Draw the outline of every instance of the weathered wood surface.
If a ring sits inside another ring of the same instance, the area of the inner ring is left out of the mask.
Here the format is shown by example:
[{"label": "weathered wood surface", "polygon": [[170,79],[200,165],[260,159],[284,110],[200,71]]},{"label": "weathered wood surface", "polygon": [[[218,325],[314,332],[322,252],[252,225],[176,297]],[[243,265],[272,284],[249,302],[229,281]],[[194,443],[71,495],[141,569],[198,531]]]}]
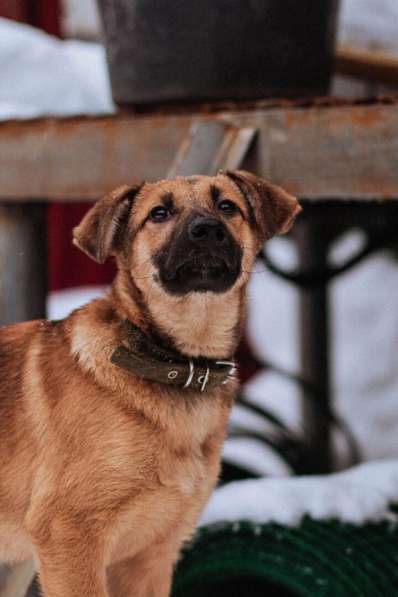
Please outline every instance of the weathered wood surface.
[{"label": "weathered wood surface", "polygon": [[367,105],[351,105],[320,107],[294,107],[217,112],[205,114],[146,114],[138,115],[122,114],[108,117],[90,118],[43,119],[21,122],[13,121],[0,123],[0,200],[93,200],[119,184],[143,179],[153,180],[165,177],[174,161],[176,152],[189,134],[192,124],[214,120],[223,122],[227,126],[258,128],[257,138],[245,162],[245,166],[272,180],[301,197],[316,199],[385,199],[398,198],[398,108],[396,104],[375,103]]}]

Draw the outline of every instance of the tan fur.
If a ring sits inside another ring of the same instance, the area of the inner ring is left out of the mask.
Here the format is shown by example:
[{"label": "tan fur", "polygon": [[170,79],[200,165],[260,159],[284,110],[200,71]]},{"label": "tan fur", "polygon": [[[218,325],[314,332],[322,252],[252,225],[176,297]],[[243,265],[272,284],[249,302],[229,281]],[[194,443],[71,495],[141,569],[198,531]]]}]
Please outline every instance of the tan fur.
[{"label": "tan fur", "polygon": [[[243,249],[243,269],[233,288],[222,294],[194,292],[182,297],[170,296],[157,281],[157,271],[150,258],[154,249],[161,247],[193,208],[214,213],[209,192],[210,185],[216,183],[224,196],[236,202],[246,215],[247,203],[241,189],[226,174],[213,178],[178,179],[145,185],[139,188],[122,187],[93,207],[75,232],[75,243],[99,262],[111,254],[116,256],[119,273],[106,298],[94,301],[59,322],[37,321],[11,326],[0,330],[0,560],[11,562],[33,559],[38,568],[45,597],[168,597],[172,572],[183,542],[192,534],[199,516],[217,481],[221,446],[236,389],[236,382],[202,393],[148,382],[110,364],[109,358],[121,339],[121,322],[127,317],[145,330],[155,329],[188,356],[230,358],[238,343],[244,317],[245,289],[257,250],[264,240],[249,225],[246,217],[236,216],[226,224]],[[161,225],[143,221],[165,192],[172,192],[179,209],[177,216]],[[265,205],[261,216],[267,218]]]}]

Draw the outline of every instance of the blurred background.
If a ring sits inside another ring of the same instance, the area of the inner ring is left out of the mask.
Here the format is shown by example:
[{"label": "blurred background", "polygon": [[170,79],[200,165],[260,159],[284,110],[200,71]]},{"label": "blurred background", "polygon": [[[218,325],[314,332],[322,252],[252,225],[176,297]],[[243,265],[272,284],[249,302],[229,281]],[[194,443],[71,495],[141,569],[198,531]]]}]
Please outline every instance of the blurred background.
[{"label": "blurred background", "polygon": [[[193,105],[197,102],[279,100],[327,95],[355,102],[398,93],[398,3],[394,0],[343,0],[339,2],[306,2],[299,10],[295,2],[266,2],[270,13],[260,13],[268,25],[263,38],[253,34],[250,48],[242,35],[223,42],[223,32],[238,30],[238,3],[223,4],[223,19],[209,8],[209,27],[217,26],[219,41],[197,66],[198,72],[180,61],[181,53],[173,46],[170,32],[184,27],[184,3],[176,3],[172,18],[156,1],[115,3],[91,0],[0,0],[0,120],[39,118],[44,116],[111,115],[122,109],[143,112],[159,105]],[[322,298],[306,304],[313,314],[326,309],[329,331],[323,339],[327,349],[328,401],[308,387],[313,380],[304,379],[302,363],[303,286],[279,274],[300,269],[300,243],[294,235],[270,241],[265,255],[259,258],[250,286],[249,314],[245,338],[239,352],[242,396],[232,415],[231,432],[224,449],[222,482],[260,476],[282,479],[297,475],[340,471],[360,462],[398,459],[398,275],[397,244],[380,242],[380,233],[392,236],[390,228],[377,219],[379,239],[365,257],[324,283]],[[111,262],[99,267],[71,246],[71,231],[88,208],[88,202],[52,203],[46,207],[46,228],[47,316],[56,319],[66,316],[74,308],[103,293],[115,273]],[[328,237],[327,253],[321,267],[337,269],[365,249],[374,231],[366,218],[375,218],[373,210],[363,217],[350,216],[333,235],[320,225],[318,235]],[[318,401],[323,405],[316,414],[322,428],[326,420],[331,436],[331,450],[327,462],[314,455],[306,440],[306,402]],[[230,67],[220,59],[228,41],[230,54],[252,63],[271,37],[274,41],[268,73],[257,81],[258,72],[242,64],[240,78],[224,76]],[[206,80],[206,59],[214,66],[216,54],[222,74]],[[261,2],[248,2],[257,19],[249,26],[257,27]],[[128,18],[134,35],[116,35]],[[166,42],[159,57],[155,36]],[[206,3],[196,3],[198,20]],[[165,39],[161,19],[165,18],[169,33]],[[126,17],[128,5],[135,5],[134,13]],[[329,498],[329,515],[333,510],[333,491]],[[324,250],[313,241],[312,251]],[[154,30],[152,50],[148,33]]]}]

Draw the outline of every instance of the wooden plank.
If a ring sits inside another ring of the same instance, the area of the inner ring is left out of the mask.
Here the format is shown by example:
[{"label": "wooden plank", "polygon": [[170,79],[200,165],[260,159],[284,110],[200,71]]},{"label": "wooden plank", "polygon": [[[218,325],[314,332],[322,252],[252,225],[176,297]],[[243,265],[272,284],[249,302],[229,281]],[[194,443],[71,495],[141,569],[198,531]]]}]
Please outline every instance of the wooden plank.
[{"label": "wooden plank", "polygon": [[335,71],[340,74],[373,82],[388,85],[398,85],[398,55],[378,50],[372,51],[351,46],[343,45],[338,47],[335,58]]},{"label": "wooden plank", "polygon": [[217,120],[230,125],[259,129],[253,149],[246,160],[245,166],[272,180],[301,197],[313,199],[383,199],[398,198],[398,109],[395,103],[375,103],[362,105],[295,107],[189,114],[150,114],[138,115],[122,114],[110,117],[92,118],[42,119],[22,122],[14,121],[0,123],[0,199],[7,200],[68,200],[95,199],[120,184],[140,180],[154,180],[165,177],[183,140],[189,135],[193,124]]}]

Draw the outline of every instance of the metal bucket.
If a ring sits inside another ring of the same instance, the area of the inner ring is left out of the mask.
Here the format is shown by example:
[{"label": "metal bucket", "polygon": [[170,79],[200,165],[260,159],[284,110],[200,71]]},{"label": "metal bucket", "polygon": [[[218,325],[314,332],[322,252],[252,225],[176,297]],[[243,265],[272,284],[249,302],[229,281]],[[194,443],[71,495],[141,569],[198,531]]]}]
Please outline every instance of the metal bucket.
[{"label": "metal bucket", "polygon": [[115,101],[120,104],[137,104],[174,101],[188,101],[230,99],[251,99],[282,96],[289,97],[327,93],[331,73],[338,5],[338,0],[176,0],[169,1],[153,0],[98,0],[103,22],[112,90]]}]

